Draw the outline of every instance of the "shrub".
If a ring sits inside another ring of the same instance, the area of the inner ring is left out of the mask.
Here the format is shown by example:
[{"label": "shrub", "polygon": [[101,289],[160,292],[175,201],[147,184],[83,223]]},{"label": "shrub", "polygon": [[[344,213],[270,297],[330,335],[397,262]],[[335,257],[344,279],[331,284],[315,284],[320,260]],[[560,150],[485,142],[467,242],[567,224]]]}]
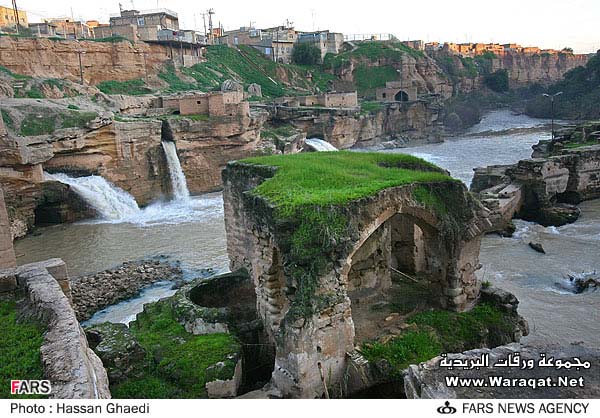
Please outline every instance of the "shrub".
[{"label": "shrub", "polygon": [[145,84],[144,80],[140,79],[133,79],[135,80],[121,81],[111,80],[100,82],[96,86],[99,90],[106,94],[121,94],[135,96],[147,94],[152,93],[152,89],[148,88]]},{"label": "shrub", "polygon": [[496,92],[505,92],[509,90],[509,82],[508,71],[505,69],[500,69],[490,74],[484,75],[484,83],[487,87]]}]

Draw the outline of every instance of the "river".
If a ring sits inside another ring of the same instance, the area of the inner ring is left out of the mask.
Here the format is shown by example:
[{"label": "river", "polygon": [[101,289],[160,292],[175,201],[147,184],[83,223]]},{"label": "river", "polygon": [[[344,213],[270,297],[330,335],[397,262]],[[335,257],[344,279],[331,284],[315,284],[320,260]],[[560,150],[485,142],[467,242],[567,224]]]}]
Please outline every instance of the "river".
[{"label": "river", "polygon": [[[576,223],[559,228],[547,228],[516,220],[517,231],[513,239],[490,235],[483,239],[480,258],[483,267],[479,277],[514,293],[521,302],[519,311],[530,323],[531,333],[524,341],[566,343],[581,341],[598,346],[600,342],[600,291],[576,295],[569,292],[566,275],[600,270],[600,201],[582,203],[583,216]],[[221,193],[191,197],[187,203],[167,202],[154,204],[127,218],[109,221],[91,221],[40,228],[38,234],[29,236],[14,243],[20,265],[57,256],[66,261],[71,275],[75,276],[109,268],[126,261],[148,257],[165,256],[181,261],[186,277],[195,277],[201,269],[212,268],[220,272],[228,268]],[[550,136],[548,122],[523,116],[516,116],[507,111],[496,111],[486,115],[480,123],[461,135],[438,144],[382,151],[408,153],[423,158],[449,170],[453,176],[469,184],[475,167],[497,164],[508,164],[531,156],[531,145]],[[142,308],[143,304],[173,294],[168,283],[159,283],[147,289],[138,297],[103,310],[92,318],[91,323],[100,321],[129,322]],[[548,253],[544,256],[529,249],[527,244],[530,240],[541,241]]]}]

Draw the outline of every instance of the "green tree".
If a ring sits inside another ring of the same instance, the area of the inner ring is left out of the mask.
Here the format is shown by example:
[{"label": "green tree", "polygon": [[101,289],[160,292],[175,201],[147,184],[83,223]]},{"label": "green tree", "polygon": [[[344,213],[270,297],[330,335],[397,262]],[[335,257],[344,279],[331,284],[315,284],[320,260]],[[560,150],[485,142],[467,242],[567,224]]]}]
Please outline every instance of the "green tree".
[{"label": "green tree", "polygon": [[496,92],[505,92],[509,90],[509,79],[507,70],[501,69],[489,74],[484,77],[484,82],[487,87]]},{"label": "green tree", "polygon": [[295,46],[292,53],[292,59],[294,63],[302,65],[312,65],[319,64],[321,60],[321,53],[320,49],[316,46],[310,43],[300,43]]}]

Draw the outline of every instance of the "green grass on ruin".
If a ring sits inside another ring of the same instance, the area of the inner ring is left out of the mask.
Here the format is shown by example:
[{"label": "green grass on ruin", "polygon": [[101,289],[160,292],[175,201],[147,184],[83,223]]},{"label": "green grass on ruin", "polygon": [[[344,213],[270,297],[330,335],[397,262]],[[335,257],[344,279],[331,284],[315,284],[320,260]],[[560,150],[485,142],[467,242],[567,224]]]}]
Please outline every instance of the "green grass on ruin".
[{"label": "green grass on ruin", "polygon": [[[126,380],[110,388],[113,398],[199,398],[206,397],[205,383],[218,379],[229,379],[234,375],[235,362],[227,357],[241,352],[240,344],[235,337],[230,334],[195,335],[188,333],[176,319],[168,299],[146,305],[143,312],[137,315],[136,320],[130,324],[130,330],[146,352],[145,371],[142,376]],[[225,367],[215,374],[207,371],[208,367],[222,361]]]},{"label": "green grass on ruin", "polygon": [[481,303],[468,312],[460,313],[442,310],[436,310],[421,312],[414,315],[406,321],[413,325],[411,329],[385,343],[375,342],[368,342],[363,345],[361,352],[369,361],[374,362],[384,359],[393,367],[393,375],[401,377],[401,371],[409,365],[426,361],[443,353],[454,353],[489,345],[494,346],[501,344],[501,341],[490,340],[489,334],[510,332],[514,324],[506,313],[493,306],[486,303]]},{"label": "green grass on ruin", "polygon": [[[43,342],[44,327],[34,321],[18,321],[17,316],[17,309],[14,301],[0,301],[0,400],[15,396],[10,394],[10,380],[38,380],[43,379],[43,369],[40,354],[40,348]],[[39,398],[43,396],[17,396],[21,398]]]},{"label": "green grass on ruin", "polygon": [[316,206],[343,205],[355,200],[375,194],[383,189],[413,183],[455,181],[434,165],[411,155],[368,152],[335,151],[331,152],[305,153],[258,157],[245,159],[241,162],[252,164],[278,167],[276,174],[262,183],[253,192],[265,198],[279,208],[281,214],[292,214],[296,208],[308,205]]},{"label": "green grass on ruin", "polygon": [[[307,318],[324,308],[335,303],[339,295],[319,293],[319,277],[333,258],[338,256],[340,244],[352,234],[347,211],[351,202],[372,195],[387,188],[415,183],[457,182],[434,165],[413,156],[400,154],[366,153],[337,151],[256,157],[242,160],[246,164],[277,167],[274,176],[264,181],[251,192],[265,199],[275,207],[275,215],[286,227],[281,229],[281,246],[285,248],[284,263],[287,267],[286,274],[298,283],[293,302],[287,314],[292,319],[303,317]],[[427,201],[438,199],[437,194],[432,192]]]}]

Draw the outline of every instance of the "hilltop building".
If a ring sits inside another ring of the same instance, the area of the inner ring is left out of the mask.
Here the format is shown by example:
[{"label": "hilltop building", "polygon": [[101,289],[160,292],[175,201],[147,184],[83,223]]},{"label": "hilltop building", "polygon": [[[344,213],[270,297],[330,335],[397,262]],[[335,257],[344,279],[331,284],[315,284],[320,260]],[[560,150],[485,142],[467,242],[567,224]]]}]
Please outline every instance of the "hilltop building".
[{"label": "hilltop building", "polygon": [[94,38],[94,33],[91,27],[86,22],[76,21],[70,18],[63,17],[61,18],[53,18],[45,19],[43,23],[46,23],[55,27],[55,36],[62,37],[68,39]]},{"label": "hilltop building", "polygon": [[160,102],[157,107],[165,109],[170,109],[182,115],[205,115],[211,117],[242,117],[249,116],[250,109],[249,102],[244,101],[244,93],[241,91],[229,91],[225,92],[193,93],[171,95],[160,98]]},{"label": "hilltop building", "polygon": [[109,25],[99,25],[94,28],[96,38],[101,38],[115,36],[121,36],[133,41],[155,41],[159,40],[159,32],[164,31],[179,32],[179,23],[177,13],[167,9],[157,9],[153,10],[142,11],[134,10],[123,10],[117,15],[111,15]]},{"label": "hilltop building", "polygon": [[[13,8],[11,7],[0,6],[0,30],[7,30],[13,32],[16,24],[15,19],[15,14]],[[21,10],[17,10],[17,14],[18,24],[23,27],[28,27],[28,20],[26,11]]]},{"label": "hilltop building", "polygon": [[386,102],[404,102],[413,101],[417,100],[417,88],[414,86],[403,85],[405,84],[401,81],[389,81],[391,82],[386,82],[386,86],[382,88],[377,88],[376,93],[377,101]]}]

